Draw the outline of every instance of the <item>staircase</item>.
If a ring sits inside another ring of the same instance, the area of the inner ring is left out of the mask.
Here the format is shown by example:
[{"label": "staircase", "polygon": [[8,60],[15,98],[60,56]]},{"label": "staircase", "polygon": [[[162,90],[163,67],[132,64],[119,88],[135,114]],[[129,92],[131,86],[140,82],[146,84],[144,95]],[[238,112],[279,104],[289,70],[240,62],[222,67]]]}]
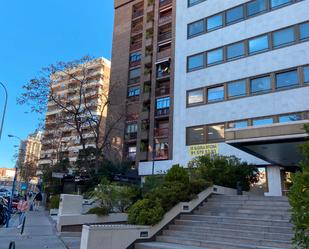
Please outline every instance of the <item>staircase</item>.
[{"label": "staircase", "polygon": [[135,243],[135,249],[236,249],[275,249],[292,248],[291,240],[293,235],[292,232],[292,225],[289,221],[290,217],[289,209],[290,207],[286,197],[243,196],[213,195],[196,210],[191,214],[183,214],[171,224],[156,237],[154,242]]}]

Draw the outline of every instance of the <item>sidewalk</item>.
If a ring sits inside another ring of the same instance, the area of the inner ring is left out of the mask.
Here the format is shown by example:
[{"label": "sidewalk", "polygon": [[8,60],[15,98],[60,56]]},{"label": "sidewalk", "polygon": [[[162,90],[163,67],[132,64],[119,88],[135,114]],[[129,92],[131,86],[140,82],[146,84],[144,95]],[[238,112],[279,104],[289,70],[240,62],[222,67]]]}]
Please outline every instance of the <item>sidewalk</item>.
[{"label": "sidewalk", "polygon": [[18,219],[12,219],[11,223],[9,228],[0,228],[0,249],[8,249],[10,241],[15,241],[16,245],[16,249],[46,249],[44,248],[53,249],[64,249],[66,248],[63,243],[56,234],[55,230],[54,225],[47,215],[44,211],[39,211],[35,212],[33,211],[27,213],[26,223],[23,236],[20,233],[21,230],[16,228],[18,224]]}]

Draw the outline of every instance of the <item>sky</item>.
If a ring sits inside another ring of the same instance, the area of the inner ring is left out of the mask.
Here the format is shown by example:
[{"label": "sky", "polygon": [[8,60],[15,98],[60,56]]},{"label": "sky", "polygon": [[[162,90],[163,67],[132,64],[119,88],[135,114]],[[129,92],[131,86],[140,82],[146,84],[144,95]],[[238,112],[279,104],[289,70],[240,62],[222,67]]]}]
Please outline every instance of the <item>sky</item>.
[{"label": "sky", "polygon": [[[16,138],[9,138],[8,133],[24,139],[36,129],[40,118],[37,114],[29,113],[30,109],[26,106],[16,105],[16,99],[22,92],[22,86],[30,79],[36,76],[41,68],[49,65],[58,61],[69,61],[80,58],[85,55],[110,59],[111,55],[113,20],[113,0],[0,0],[0,81],[6,85],[9,93],[9,99],[2,137],[0,141],[0,167],[14,167],[15,163],[13,157],[19,148],[14,148],[20,141]],[[3,113],[4,91],[0,86],[0,121]]]}]

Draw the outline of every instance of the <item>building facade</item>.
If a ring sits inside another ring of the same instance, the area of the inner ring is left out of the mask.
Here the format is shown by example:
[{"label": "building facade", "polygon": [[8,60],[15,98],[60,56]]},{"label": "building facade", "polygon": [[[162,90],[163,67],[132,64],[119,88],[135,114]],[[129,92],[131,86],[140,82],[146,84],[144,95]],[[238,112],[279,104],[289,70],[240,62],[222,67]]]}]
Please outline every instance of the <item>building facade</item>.
[{"label": "building facade", "polygon": [[[78,156],[79,150],[82,149],[81,140],[75,124],[73,114],[66,108],[62,108],[62,106],[67,106],[72,109],[77,108],[82,111],[87,115],[96,118],[96,122],[99,122],[100,133],[103,138],[106,120],[108,94],[110,71],[110,61],[103,58],[99,58],[79,66],[66,73],[57,73],[52,76],[52,82],[51,90],[54,96],[56,96],[56,101],[50,100],[48,104],[48,108],[45,121],[45,130],[43,135],[41,155],[39,163],[41,167],[52,165],[58,162],[62,159],[67,158],[72,163],[76,161]],[[83,116],[79,116],[81,126],[80,128],[86,147],[95,147],[95,133],[90,125],[86,122],[82,123]]]},{"label": "building facade", "polygon": [[111,93],[114,108],[111,113],[119,112],[123,113],[123,119],[118,128],[114,133],[112,137],[114,149],[117,151],[118,159],[129,160],[137,166],[140,162],[168,160],[172,158],[173,98],[172,98],[174,75],[174,54],[175,0],[158,0],[154,1],[146,0],[114,0],[115,15],[112,60],[111,85],[119,84],[116,92]]}]

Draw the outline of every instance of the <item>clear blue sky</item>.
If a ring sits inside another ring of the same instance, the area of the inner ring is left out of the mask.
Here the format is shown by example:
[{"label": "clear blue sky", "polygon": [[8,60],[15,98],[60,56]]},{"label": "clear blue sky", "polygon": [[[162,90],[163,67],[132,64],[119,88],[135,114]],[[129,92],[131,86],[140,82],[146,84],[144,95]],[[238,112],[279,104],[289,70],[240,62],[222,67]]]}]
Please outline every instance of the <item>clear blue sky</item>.
[{"label": "clear blue sky", "polygon": [[[113,19],[113,0],[0,0],[0,81],[6,84],[9,92],[8,112],[5,121],[4,129],[0,143],[0,167],[14,167],[13,156],[16,150],[13,146],[19,144],[19,141],[7,137],[8,134],[13,134],[23,138],[36,129],[38,122],[38,116],[34,114],[25,114],[30,110],[25,106],[20,106],[16,105],[16,99],[22,91],[21,86],[31,78],[34,77],[41,68],[57,61],[68,61],[82,57],[84,55],[88,55],[96,57],[104,57],[110,59],[111,54]],[[4,97],[2,88],[0,90],[0,116],[2,116],[3,103]]]}]

